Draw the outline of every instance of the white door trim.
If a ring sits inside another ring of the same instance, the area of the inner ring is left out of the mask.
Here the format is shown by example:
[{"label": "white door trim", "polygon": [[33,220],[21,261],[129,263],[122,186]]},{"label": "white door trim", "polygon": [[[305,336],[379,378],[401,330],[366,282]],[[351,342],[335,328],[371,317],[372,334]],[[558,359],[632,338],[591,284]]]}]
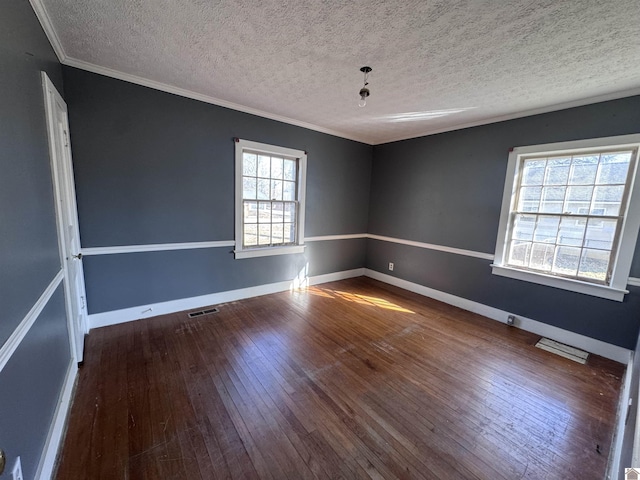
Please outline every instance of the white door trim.
[{"label": "white door trim", "polygon": [[[80,245],[75,194],[75,186],[72,171],[70,145],[68,134],[67,109],[66,104],[54,85],[45,72],[41,72],[44,95],[47,130],[54,194],[58,240],[61,267],[63,272],[63,278],[71,355],[76,362],[82,362],[84,345],[82,339],[87,332],[87,311],[86,307],[83,272],[79,266],[79,284],[71,285],[69,269],[65,258],[74,252],[67,252],[67,234],[65,230],[65,224],[63,206],[68,206],[72,212],[74,233],[78,244],[78,254]],[[64,134],[65,138],[61,138],[56,119],[57,108],[63,108],[65,126]],[[82,306],[78,311],[79,322],[74,317],[73,301]],[[62,162],[69,162],[68,168],[62,168],[63,173],[59,172]],[[67,150],[62,156],[57,149],[57,145]],[[61,175],[71,176],[71,178],[61,178]],[[68,188],[63,187],[66,179]],[[78,297],[74,297],[74,292]]]}]

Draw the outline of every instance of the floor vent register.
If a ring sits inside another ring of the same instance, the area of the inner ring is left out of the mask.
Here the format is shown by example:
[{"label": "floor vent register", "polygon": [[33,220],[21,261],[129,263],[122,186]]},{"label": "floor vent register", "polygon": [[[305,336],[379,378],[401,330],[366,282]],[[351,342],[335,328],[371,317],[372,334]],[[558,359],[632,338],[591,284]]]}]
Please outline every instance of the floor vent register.
[{"label": "floor vent register", "polygon": [[536,347],[572,360],[582,364],[586,363],[589,353],[578,349],[555,341],[547,338],[543,338],[536,343]]}]

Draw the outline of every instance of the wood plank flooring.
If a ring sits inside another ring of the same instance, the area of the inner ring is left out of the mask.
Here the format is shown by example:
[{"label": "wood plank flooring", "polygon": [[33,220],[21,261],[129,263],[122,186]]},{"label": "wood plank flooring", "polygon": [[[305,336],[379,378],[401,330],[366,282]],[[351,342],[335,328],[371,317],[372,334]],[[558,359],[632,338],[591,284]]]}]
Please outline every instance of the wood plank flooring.
[{"label": "wood plank flooring", "polygon": [[624,366],[592,355],[585,366],[533,347],[540,337],[370,279],[362,277],[291,292],[276,294],[219,305],[220,313],[189,320],[186,313],[167,315],[91,331],[56,475],[58,479],[519,479],[604,479]]}]

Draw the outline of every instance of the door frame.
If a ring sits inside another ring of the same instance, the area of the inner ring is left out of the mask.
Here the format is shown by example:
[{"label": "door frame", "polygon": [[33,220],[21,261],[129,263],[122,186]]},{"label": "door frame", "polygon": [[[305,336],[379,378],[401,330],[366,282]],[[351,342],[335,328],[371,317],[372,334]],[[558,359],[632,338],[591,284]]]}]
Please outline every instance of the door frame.
[{"label": "door frame", "polygon": [[[70,208],[72,215],[74,233],[78,241],[79,253],[81,253],[81,247],[73,170],[69,133],[67,105],[46,73],[41,71],[42,83],[44,94],[46,121],[56,214],[56,225],[61,267],[63,274],[64,294],[71,354],[73,359],[77,362],[82,362],[84,357],[84,344],[83,339],[87,332],[87,306],[84,279],[84,274],[81,264],[79,275],[80,279],[79,286],[72,286],[66,261],[66,257],[73,252],[66,252],[67,241],[65,230],[63,208]],[[64,129],[65,135],[60,135],[56,120],[56,108],[62,108],[64,115]],[[76,320],[73,315],[72,302],[77,302],[80,306],[80,325],[76,326]],[[66,179],[69,186],[69,192],[63,186],[63,175],[70,177]],[[57,145],[66,150],[66,155],[59,155]],[[63,162],[68,162],[67,168],[64,168]],[[77,291],[78,299],[72,296]]]}]

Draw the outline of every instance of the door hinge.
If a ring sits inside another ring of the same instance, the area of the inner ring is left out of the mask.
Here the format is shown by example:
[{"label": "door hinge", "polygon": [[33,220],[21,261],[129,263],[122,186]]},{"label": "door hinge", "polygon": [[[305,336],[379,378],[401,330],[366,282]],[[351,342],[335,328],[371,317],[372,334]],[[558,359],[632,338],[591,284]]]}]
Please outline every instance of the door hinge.
[{"label": "door hinge", "polygon": [[65,130],[63,130],[64,136],[64,146],[67,147],[69,146],[68,136],[68,132]]},{"label": "door hinge", "polygon": [[84,310],[86,306],[85,303],[85,301],[84,296],[80,296],[82,304],[81,308]]}]

